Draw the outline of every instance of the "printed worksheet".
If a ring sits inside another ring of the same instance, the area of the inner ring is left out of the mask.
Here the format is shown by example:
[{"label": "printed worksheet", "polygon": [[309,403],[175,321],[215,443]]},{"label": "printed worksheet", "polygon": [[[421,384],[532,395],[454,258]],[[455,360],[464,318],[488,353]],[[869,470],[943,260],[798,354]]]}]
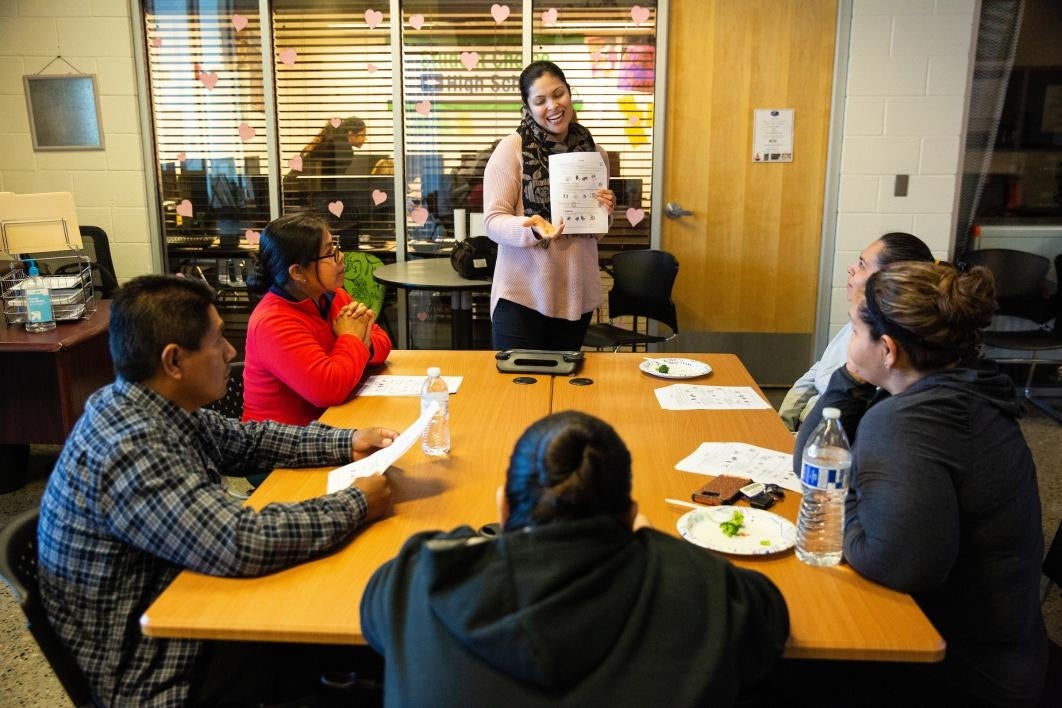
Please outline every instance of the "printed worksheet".
[{"label": "printed worksheet", "polygon": [[597,151],[553,154],[549,158],[551,214],[555,224],[563,217],[564,223],[564,234],[598,234],[608,232],[608,211],[595,199],[596,190],[607,188],[607,167]]},{"label": "printed worksheet", "polygon": [[763,409],[772,407],[767,401],[757,394],[753,388],[745,386],[714,386],[683,384],[674,384],[654,390],[655,394],[662,408],[666,410],[714,410]]},{"label": "printed worksheet", "polygon": [[[357,392],[356,396],[419,396],[425,377],[421,376],[374,375],[367,378]],[[456,393],[463,379],[461,376],[441,376],[447,384],[450,394]]]},{"label": "printed worksheet", "polygon": [[355,479],[383,473],[400,458],[420,439],[428,422],[439,409],[438,402],[433,402],[412,425],[402,432],[389,446],[380,449],[366,457],[335,469],[329,473],[327,484],[327,494],[349,487]]},{"label": "printed worksheet", "polygon": [[726,474],[751,478],[755,482],[776,484],[788,490],[798,492],[802,492],[800,480],[793,472],[791,454],[738,442],[710,442],[701,444],[696,451],[679,462],[674,466],[679,470],[714,476]]}]

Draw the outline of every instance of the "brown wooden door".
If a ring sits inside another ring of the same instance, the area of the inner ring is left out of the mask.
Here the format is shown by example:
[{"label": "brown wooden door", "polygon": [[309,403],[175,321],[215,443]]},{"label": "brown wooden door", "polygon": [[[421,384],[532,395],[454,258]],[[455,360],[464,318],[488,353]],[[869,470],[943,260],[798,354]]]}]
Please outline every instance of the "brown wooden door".
[{"label": "brown wooden door", "polygon": [[[803,371],[814,325],[837,10],[836,0],[674,0],[670,7],[667,130],[663,204],[675,202],[694,214],[676,219],[663,218],[662,247],[676,255],[681,267],[675,293],[685,348],[708,349],[698,333],[732,333],[799,334],[801,360],[796,370]],[[794,158],[792,163],[752,163],[752,117],[754,108],[795,108]]]}]

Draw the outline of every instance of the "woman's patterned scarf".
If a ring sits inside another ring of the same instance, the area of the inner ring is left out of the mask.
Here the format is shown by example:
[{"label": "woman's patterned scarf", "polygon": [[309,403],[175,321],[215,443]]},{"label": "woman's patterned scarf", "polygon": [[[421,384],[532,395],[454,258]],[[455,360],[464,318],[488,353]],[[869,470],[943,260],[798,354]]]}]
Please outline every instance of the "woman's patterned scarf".
[{"label": "woman's patterned scarf", "polygon": [[574,121],[570,123],[566,142],[558,144],[533,118],[524,106],[522,120],[517,130],[522,142],[522,180],[524,212],[526,216],[541,215],[546,221],[552,221],[550,203],[549,176],[549,155],[557,153],[572,152],[587,152],[595,150],[595,143],[588,129]]}]

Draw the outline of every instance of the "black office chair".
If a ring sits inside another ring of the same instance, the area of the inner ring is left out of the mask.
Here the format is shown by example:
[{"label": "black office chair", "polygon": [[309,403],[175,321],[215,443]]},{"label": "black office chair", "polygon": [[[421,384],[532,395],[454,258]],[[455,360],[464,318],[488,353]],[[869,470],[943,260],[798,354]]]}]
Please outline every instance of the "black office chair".
[{"label": "black office chair", "polygon": [[[79,226],[84,254],[88,259],[93,281],[93,286],[97,296],[103,299],[110,299],[119,286],[115,273],[107,236],[104,230],[95,226]],[[71,261],[55,269],[55,275],[72,274],[77,274],[83,266]]]},{"label": "black office chair", "polygon": [[[1022,354],[992,358],[1003,363],[1021,363],[1030,365],[1022,392],[1026,399],[1056,421],[1062,424],[1062,412],[1042,399],[1045,393],[1034,389],[1032,383],[1037,364],[1044,363],[1057,366],[1059,362],[1041,358],[1041,353],[1047,351],[1062,351],[1062,295],[1057,294],[1052,298],[1046,297],[1046,277],[1049,267],[1048,259],[1035,254],[1007,249],[986,249],[967,253],[962,260],[969,266],[979,265],[988,268],[995,276],[999,313],[1031,321],[1034,326],[1014,331],[985,330],[984,345]],[[1056,271],[1062,267],[1062,253],[1055,258]],[[1048,325],[1053,318],[1056,322],[1052,328]]]},{"label": "black office chair", "polygon": [[72,702],[77,706],[94,706],[91,690],[87,680],[76,662],[51,625],[39,598],[37,540],[38,509],[32,509],[15,517],[0,532],[0,576],[12,589],[27,619],[26,625]]},{"label": "black office chair", "polygon": [[[676,307],[671,298],[672,289],[677,276],[679,265],[673,254],[658,250],[639,250],[618,253],[612,258],[611,269],[606,268],[615,282],[608,295],[609,322],[591,324],[582,344],[599,350],[609,348],[616,352],[622,347],[653,344],[671,340],[679,334]],[[667,325],[671,331],[667,337],[638,332],[638,317],[654,320]],[[633,316],[632,330],[613,325],[614,318]]]},{"label": "black office chair", "polygon": [[215,411],[227,417],[242,420],[244,404],[244,362],[231,362],[230,367],[230,375],[225,396],[214,403],[209,404],[205,407]]}]

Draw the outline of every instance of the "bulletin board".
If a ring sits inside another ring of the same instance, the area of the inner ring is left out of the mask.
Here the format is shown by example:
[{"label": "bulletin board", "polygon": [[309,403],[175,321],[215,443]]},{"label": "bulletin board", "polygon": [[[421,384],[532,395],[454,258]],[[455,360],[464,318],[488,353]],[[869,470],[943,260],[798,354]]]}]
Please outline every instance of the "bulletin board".
[{"label": "bulletin board", "polygon": [[104,143],[98,93],[95,74],[42,75],[24,75],[25,92],[34,151],[104,150]]}]

